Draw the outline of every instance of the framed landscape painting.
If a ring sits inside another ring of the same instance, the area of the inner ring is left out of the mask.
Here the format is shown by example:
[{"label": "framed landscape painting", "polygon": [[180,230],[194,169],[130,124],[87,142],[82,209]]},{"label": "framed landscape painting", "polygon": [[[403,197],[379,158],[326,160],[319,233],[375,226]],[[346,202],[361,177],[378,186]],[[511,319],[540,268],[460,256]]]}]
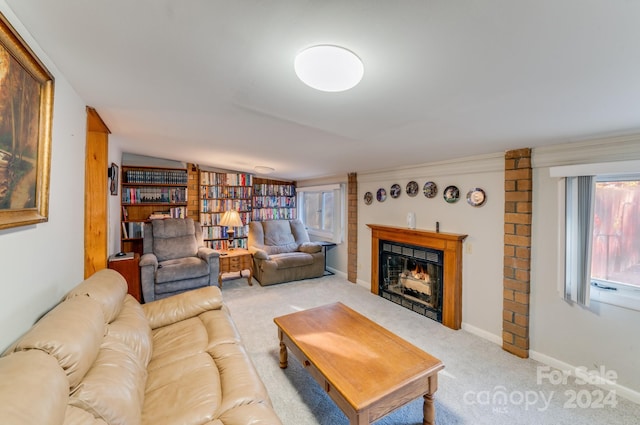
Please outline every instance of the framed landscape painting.
[{"label": "framed landscape painting", "polygon": [[52,76],[2,14],[0,14],[0,229],[28,225],[48,221],[48,216],[51,139],[54,81]]}]

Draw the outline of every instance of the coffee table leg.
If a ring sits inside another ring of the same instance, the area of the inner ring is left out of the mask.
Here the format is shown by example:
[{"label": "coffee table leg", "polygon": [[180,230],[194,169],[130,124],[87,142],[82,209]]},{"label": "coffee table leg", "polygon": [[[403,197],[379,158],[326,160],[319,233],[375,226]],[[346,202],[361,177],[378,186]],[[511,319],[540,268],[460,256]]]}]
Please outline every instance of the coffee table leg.
[{"label": "coffee table leg", "polygon": [[424,417],[423,421],[423,425],[435,425],[435,411],[434,398],[433,394],[426,394],[422,397],[424,398],[423,413]]},{"label": "coffee table leg", "polygon": [[282,331],[279,330],[278,335],[279,333],[280,346],[279,357],[280,361],[279,365],[281,369],[287,368],[288,364],[288,357],[287,350],[286,346],[283,341],[283,335]]}]

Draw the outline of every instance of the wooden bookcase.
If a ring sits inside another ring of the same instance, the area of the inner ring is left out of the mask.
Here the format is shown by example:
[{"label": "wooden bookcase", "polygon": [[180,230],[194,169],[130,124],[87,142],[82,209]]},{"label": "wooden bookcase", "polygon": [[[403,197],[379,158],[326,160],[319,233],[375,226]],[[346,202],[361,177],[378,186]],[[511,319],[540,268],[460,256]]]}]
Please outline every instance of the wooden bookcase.
[{"label": "wooden bookcase", "polygon": [[238,248],[247,248],[248,224],[251,220],[253,185],[253,178],[251,174],[241,173],[209,171],[200,170],[200,205],[199,220],[202,227],[205,245],[216,250],[226,250],[228,246],[227,228],[219,224],[225,211],[233,209],[238,210],[244,226],[240,228],[235,228],[234,246]]},{"label": "wooden bookcase", "polygon": [[257,221],[264,221],[282,219],[293,219],[297,218],[296,200],[296,188],[293,182],[254,178],[253,208],[252,220]]},{"label": "wooden bookcase", "polygon": [[121,201],[122,208],[121,215],[121,252],[135,252],[141,254],[143,246],[142,241],[145,224],[149,224],[151,215],[162,217],[187,217],[187,191],[188,175],[186,169],[133,166],[122,166]]}]

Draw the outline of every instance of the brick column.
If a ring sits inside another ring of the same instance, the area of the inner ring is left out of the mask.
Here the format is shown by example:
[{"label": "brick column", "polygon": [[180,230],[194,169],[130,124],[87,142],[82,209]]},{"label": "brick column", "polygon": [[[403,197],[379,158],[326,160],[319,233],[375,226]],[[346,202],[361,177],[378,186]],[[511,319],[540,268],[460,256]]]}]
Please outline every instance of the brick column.
[{"label": "brick column", "polygon": [[188,175],[187,198],[187,217],[191,218],[195,221],[199,221],[199,167],[195,164],[188,163],[187,166]]},{"label": "brick column", "polygon": [[357,173],[348,173],[347,215],[348,219],[347,223],[347,237],[348,261],[347,280],[353,283],[357,283],[357,263],[358,213]]},{"label": "brick column", "polygon": [[529,340],[530,263],[531,245],[532,199],[532,182],[531,149],[525,148],[506,152],[505,157],[504,257],[503,296],[503,349],[519,357],[528,358]]}]

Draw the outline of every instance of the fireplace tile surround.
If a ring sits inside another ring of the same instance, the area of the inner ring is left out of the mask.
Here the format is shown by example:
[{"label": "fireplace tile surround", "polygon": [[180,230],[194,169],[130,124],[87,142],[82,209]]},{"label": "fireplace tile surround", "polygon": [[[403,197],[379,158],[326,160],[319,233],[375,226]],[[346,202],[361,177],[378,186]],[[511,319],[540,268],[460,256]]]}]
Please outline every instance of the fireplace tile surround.
[{"label": "fireplace tile surround", "polygon": [[380,241],[379,262],[378,293],[384,298],[420,314],[442,323],[442,264],[443,252],[439,250],[394,242],[384,240]]},{"label": "fireplace tile surround", "polygon": [[466,235],[438,232],[374,224],[366,224],[371,230],[371,292],[379,296],[379,275],[380,241],[387,241],[427,248],[443,252],[443,272],[442,321],[443,325],[456,330],[461,328],[462,318],[462,245]]}]

